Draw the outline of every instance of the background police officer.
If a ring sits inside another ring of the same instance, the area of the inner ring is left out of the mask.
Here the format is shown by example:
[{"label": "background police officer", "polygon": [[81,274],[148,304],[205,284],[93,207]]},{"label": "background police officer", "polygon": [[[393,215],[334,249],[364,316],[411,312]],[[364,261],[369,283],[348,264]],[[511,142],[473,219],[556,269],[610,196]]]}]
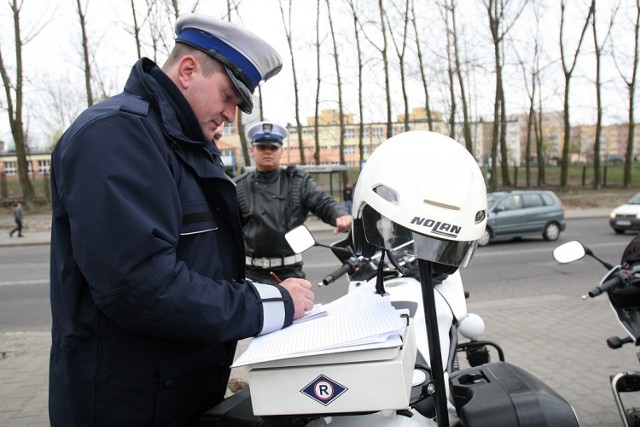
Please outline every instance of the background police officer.
[{"label": "background police officer", "polygon": [[318,216],[322,221],[335,227],[334,233],[350,231],[352,217],[346,209],[334,200],[332,196],[321,188],[308,173],[292,166],[281,168],[280,163],[283,152],[282,146],[283,140],[288,134],[286,128],[277,123],[265,121],[253,124],[246,130],[252,145],[249,152],[255,161],[256,171],[247,172],[236,179],[238,198],[244,237],[247,270],[254,280],[264,283],[275,283],[269,272],[275,273],[281,280],[290,277],[304,278],[302,254],[294,254],[283,236],[289,231],[305,222],[310,212]]}]

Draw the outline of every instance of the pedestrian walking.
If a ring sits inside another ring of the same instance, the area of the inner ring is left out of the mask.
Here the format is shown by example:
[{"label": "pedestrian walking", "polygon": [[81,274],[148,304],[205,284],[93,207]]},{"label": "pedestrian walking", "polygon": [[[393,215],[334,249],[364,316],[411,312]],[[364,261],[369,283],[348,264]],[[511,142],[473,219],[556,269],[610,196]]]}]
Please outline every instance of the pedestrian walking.
[{"label": "pedestrian walking", "polygon": [[353,186],[354,185],[349,182],[347,182],[344,187],[343,190],[343,202],[346,210],[351,214],[352,214],[353,192]]},{"label": "pedestrian walking", "polygon": [[9,234],[12,239],[14,233],[17,232],[19,237],[25,237],[22,233],[23,225],[23,215],[22,206],[20,202],[16,202],[13,206],[14,219],[16,226],[13,230],[11,230]]}]

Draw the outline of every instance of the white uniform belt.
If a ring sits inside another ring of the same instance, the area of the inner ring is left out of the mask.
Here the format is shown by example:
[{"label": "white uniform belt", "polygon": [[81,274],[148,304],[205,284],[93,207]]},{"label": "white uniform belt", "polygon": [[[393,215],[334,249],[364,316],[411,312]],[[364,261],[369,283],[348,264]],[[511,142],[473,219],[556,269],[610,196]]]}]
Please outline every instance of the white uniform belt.
[{"label": "white uniform belt", "polygon": [[300,263],[303,259],[301,254],[290,255],[292,256],[271,258],[267,257],[246,257],[246,265],[266,269],[274,267],[281,267],[294,265]]}]

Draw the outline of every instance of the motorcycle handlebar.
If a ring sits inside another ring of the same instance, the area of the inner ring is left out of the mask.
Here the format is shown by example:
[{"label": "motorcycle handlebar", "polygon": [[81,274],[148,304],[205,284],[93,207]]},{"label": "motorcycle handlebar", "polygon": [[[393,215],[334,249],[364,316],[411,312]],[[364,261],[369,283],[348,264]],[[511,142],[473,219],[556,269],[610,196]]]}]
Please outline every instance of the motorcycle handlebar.
[{"label": "motorcycle handlebar", "polygon": [[624,282],[620,275],[614,275],[613,277],[605,281],[600,285],[589,292],[588,295],[593,298],[603,293],[622,286]]},{"label": "motorcycle handlebar", "polygon": [[352,274],[355,270],[356,266],[352,259],[347,259],[342,266],[332,273],[326,276],[322,281],[322,285],[326,286],[332,283],[339,278],[345,274]]}]

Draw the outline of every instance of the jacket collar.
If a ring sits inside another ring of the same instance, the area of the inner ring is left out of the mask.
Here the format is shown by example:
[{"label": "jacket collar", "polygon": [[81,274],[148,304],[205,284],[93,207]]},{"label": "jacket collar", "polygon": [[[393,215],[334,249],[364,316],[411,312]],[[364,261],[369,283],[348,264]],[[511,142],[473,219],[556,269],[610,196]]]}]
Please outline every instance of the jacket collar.
[{"label": "jacket collar", "polygon": [[[199,123],[190,105],[176,86],[168,77],[154,62],[147,58],[142,58],[134,66],[125,86],[125,92],[138,96],[150,103],[152,109],[159,113],[165,131],[171,140],[177,142],[172,148],[174,152],[188,164],[200,177],[207,178],[211,177],[220,178],[228,181],[221,163],[220,157],[221,153],[213,141],[206,141]],[[211,162],[217,165],[211,169]]]},{"label": "jacket collar", "polygon": [[172,81],[161,69],[158,65],[148,58],[141,58],[134,66],[125,87],[125,91],[142,97],[154,105],[161,114],[163,124],[168,133],[174,137],[186,142],[206,143],[201,127],[191,107],[183,95]]},{"label": "jacket collar", "polygon": [[256,178],[258,182],[265,183],[272,183],[276,181],[280,175],[281,169],[282,168],[278,167],[270,171],[258,171],[256,168]]}]

